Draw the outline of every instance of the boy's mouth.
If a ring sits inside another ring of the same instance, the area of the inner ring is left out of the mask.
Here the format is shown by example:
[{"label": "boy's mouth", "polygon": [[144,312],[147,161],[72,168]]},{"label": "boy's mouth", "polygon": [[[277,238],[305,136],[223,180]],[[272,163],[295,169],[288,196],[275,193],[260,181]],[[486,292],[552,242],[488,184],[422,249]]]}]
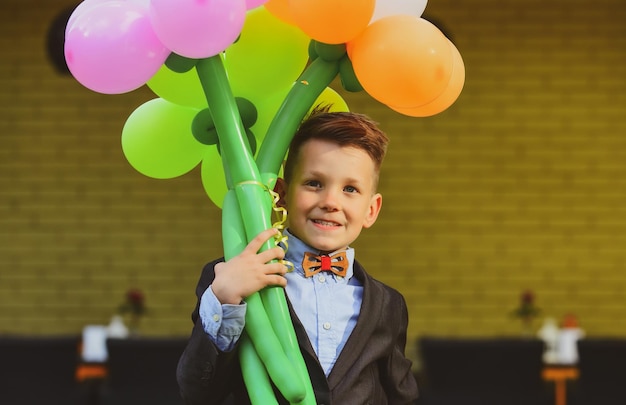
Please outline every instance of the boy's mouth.
[{"label": "boy's mouth", "polygon": [[324,226],[335,227],[339,226],[339,224],[335,222],[328,221],[317,219],[313,219],[312,222],[314,222],[316,224]]}]

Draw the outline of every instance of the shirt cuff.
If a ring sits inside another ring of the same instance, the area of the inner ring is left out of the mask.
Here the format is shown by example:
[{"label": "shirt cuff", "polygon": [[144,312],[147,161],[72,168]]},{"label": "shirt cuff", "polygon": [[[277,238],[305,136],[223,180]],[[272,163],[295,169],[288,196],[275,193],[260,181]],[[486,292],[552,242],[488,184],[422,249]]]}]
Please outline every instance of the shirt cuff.
[{"label": "shirt cuff", "polygon": [[226,304],[222,305],[213,292],[211,286],[202,294],[199,310],[200,316],[204,330],[221,351],[228,351],[232,350],[242,333],[245,325],[245,315],[247,306],[245,302],[238,305]]}]

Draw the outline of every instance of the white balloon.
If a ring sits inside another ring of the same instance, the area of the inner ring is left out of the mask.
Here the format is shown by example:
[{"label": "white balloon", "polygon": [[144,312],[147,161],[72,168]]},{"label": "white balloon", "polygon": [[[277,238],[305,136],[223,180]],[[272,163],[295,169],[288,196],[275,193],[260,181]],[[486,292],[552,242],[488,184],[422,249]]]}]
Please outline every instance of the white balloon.
[{"label": "white balloon", "polygon": [[376,3],[375,8],[370,24],[384,17],[401,14],[419,17],[423,14],[427,4],[427,0],[377,0]]}]

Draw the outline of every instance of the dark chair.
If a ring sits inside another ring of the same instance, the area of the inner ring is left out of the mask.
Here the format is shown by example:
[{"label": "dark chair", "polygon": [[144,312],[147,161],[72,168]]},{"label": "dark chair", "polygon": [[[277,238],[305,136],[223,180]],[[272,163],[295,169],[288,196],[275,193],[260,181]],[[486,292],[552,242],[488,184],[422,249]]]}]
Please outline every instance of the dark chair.
[{"label": "dark chair", "polygon": [[75,377],[76,369],[79,357],[78,349],[80,341],[80,336],[71,336],[39,337],[13,336],[0,336],[0,404],[23,405],[43,404],[50,405],[63,405],[74,404],[78,403],[77,384]]},{"label": "dark chair", "polygon": [[580,375],[579,379],[572,384],[567,404],[576,405],[626,405],[626,388],[624,384],[626,380],[626,339],[621,338],[585,338],[577,341],[579,360],[578,364]]},{"label": "dark chair", "polygon": [[553,403],[553,394],[548,385],[542,380],[541,373],[543,365],[542,356],[544,345],[542,341],[533,339],[514,339],[510,338],[474,339],[423,337],[417,342],[423,365],[423,384],[421,388],[421,398],[417,403],[423,405],[545,405]]},{"label": "dark chair", "polygon": [[178,361],[187,343],[188,338],[161,338],[154,337],[150,338],[107,339],[108,361],[108,377],[103,385],[101,405],[136,405],[140,404],[161,405],[177,405],[182,403],[176,378],[176,370]]}]

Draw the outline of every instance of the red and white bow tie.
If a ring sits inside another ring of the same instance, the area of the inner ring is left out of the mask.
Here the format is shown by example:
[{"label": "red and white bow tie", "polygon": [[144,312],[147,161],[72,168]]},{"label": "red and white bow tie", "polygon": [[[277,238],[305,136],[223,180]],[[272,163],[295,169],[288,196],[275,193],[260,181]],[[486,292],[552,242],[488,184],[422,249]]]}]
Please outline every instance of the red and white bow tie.
[{"label": "red and white bow tie", "polygon": [[305,252],[303,259],[302,266],[306,277],[310,277],[322,271],[330,271],[338,276],[345,277],[349,266],[349,262],[345,251],[341,251],[333,255],[319,255],[309,252]]}]

